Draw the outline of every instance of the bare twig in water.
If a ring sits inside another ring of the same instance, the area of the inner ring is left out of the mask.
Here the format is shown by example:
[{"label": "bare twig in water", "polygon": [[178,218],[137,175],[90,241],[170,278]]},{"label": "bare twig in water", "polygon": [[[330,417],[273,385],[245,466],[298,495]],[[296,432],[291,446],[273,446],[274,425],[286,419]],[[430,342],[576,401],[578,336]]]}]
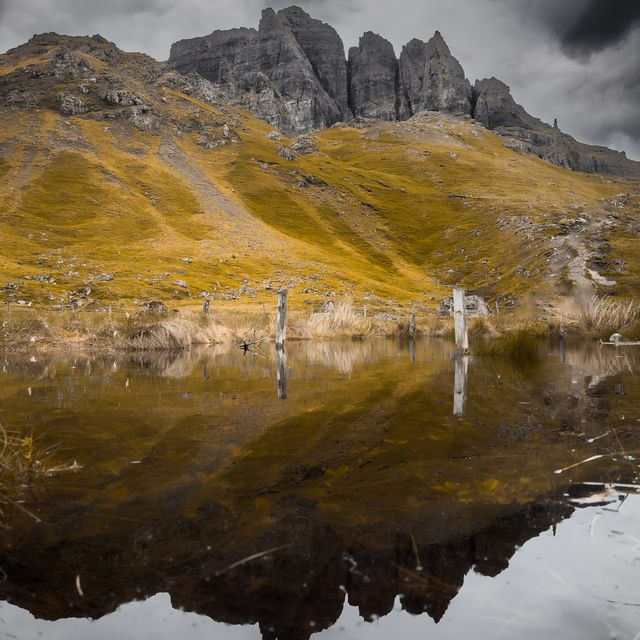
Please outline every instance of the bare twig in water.
[{"label": "bare twig in water", "polygon": [[260,347],[265,339],[261,338],[262,339],[252,341],[242,340],[237,344],[237,348],[244,351],[245,353],[251,351],[254,346]]},{"label": "bare twig in water", "polygon": [[265,339],[264,337],[260,338],[257,337],[257,328],[254,327],[253,331],[253,335],[250,337],[245,337],[239,340],[236,346],[240,350],[242,350],[244,354],[249,353],[257,353],[253,347],[260,348]]},{"label": "bare twig in water", "polygon": [[422,569],[422,563],[420,557],[418,548],[415,537],[412,533],[411,535],[411,539],[413,551],[416,559],[416,571],[421,571]]},{"label": "bare twig in water", "polygon": [[596,441],[606,437],[612,432],[608,431],[607,432],[599,436],[588,439],[586,443],[591,444]]},{"label": "bare twig in water", "polygon": [[76,576],[75,585],[78,593],[81,597],[85,597],[83,591],[81,587],[80,579],[80,575],[78,573]]},{"label": "bare twig in water", "polygon": [[553,472],[557,475],[559,475],[566,471],[577,467],[583,464],[591,462],[605,457],[604,455],[596,455],[582,461],[574,464],[567,467],[556,470]]},{"label": "bare twig in water", "polygon": [[5,501],[10,504],[17,508],[24,513],[35,520],[36,522],[41,523],[42,521],[39,517],[24,507],[18,502],[12,499],[8,496],[6,494],[0,493],[0,501]]},{"label": "bare twig in water", "polygon": [[242,559],[215,573],[215,575],[219,576],[233,569],[252,561],[284,549],[291,547],[292,543],[291,543],[277,547],[261,552],[252,555]]}]

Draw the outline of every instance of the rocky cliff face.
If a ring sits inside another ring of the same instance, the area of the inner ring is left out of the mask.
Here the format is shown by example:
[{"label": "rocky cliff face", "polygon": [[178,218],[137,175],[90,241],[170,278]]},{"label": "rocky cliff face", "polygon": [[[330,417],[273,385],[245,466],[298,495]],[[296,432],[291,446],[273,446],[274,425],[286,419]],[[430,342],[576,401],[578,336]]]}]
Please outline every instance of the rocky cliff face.
[{"label": "rocky cliff face", "polygon": [[[217,31],[206,37],[180,41],[171,47],[170,61],[177,70],[183,72],[195,71],[211,82],[225,86],[234,94],[240,96],[248,92],[261,97],[254,102],[261,105],[260,117],[265,117],[275,125],[293,131],[327,127],[347,116],[346,64],[342,42],[337,34],[331,27],[311,18],[299,8],[293,7],[276,14],[272,9],[264,9],[258,29],[237,29],[226,31]],[[286,114],[283,120],[277,103],[281,103]]]},{"label": "rocky cliff face", "polygon": [[495,129],[499,127],[526,127],[531,126],[533,118],[519,105],[514,100],[507,85],[495,78],[476,81],[474,88],[475,99],[474,118],[489,129]]},{"label": "rocky cliff face", "polygon": [[360,39],[358,47],[351,48],[349,52],[348,70],[349,84],[349,100],[354,115],[390,120],[398,120],[398,63],[391,43],[380,36],[371,32],[366,32]]},{"label": "rocky cliff face", "polygon": [[344,53],[344,45],[338,33],[330,26],[318,20],[312,18],[299,7],[293,6],[278,12],[277,16],[284,26],[289,29],[307,57],[320,83],[324,89],[333,100],[342,119],[349,115],[348,104],[347,69]]},{"label": "rocky cliff face", "polygon": [[[276,126],[292,131],[303,131],[347,120],[353,115],[391,120],[404,120],[423,110],[471,114],[472,89],[459,62],[452,55],[441,34],[437,32],[427,43],[415,39],[404,47],[399,61],[396,57],[392,44],[377,34],[366,32],[360,39],[359,45],[350,49],[347,63],[342,40],[331,26],[314,19],[298,7],[292,6],[276,13],[269,8],[264,11],[258,30],[245,28],[214,32],[208,36],[176,42],[171,49],[170,64],[182,73],[195,72],[247,102],[247,92],[253,96],[249,103],[257,107],[256,113]],[[288,115],[282,118],[283,107]]]},{"label": "rocky cliff face", "polygon": [[400,114],[405,119],[423,110],[468,114],[472,113],[472,88],[465,76],[464,71],[457,59],[453,57],[439,31],[427,43],[414,39],[403,48],[399,62],[399,71],[400,79],[399,86]]}]

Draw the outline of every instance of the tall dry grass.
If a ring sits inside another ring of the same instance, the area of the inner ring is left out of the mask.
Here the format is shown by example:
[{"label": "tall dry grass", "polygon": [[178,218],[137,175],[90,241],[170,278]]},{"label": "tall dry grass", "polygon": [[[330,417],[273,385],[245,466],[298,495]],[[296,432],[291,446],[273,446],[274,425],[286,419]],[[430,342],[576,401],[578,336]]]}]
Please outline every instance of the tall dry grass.
[{"label": "tall dry grass", "polygon": [[298,328],[303,337],[310,338],[349,337],[362,337],[373,335],[375,326],[371,319],[366,317],[356,309],[351,299],[345,299],[336,302],[331,309],[323,312],[315,312],[305,319],[301,320]]},{"label": "tall dry grass", "polygon": [[[189,348],[195,346],[212,344],[224,342],[230,338],[228,329],[218,324],[212,319],[197,317],[188,318],[178,317],[159,317],[143,313],[139,313],[128,317],[114,328],[112,332],[113,343],[116,348],[127,350],[147,350],[151,351],[160,350],[175,351]],[[108,338],[110,334],[108,330],[103,335]]]},{"label": "tall dry grass", "polygon": [[578,316],[577,320],[580,328],[588,335],[607,338],[614,333],[621,333],[625,337],[629,338],[640,337],[637,332],[640,327],[640,306],[635,300],[620,300],[612,298],[595,298],[590,304],[588,309],[582,311]]},{"label": "tall dry grass", "polygon": [[0,350],[12,348],[20,348],[38,340],[51,337],[51,331],[47,322],[33,311],[27,313],[13,314],[4,316],[0,322]]}]

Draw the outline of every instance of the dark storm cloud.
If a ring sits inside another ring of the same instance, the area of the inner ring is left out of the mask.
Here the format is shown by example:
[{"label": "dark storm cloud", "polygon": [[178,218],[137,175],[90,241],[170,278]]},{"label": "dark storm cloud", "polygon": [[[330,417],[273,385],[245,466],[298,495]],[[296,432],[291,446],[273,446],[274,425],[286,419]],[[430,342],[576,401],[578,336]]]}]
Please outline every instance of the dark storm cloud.
[{"label": "dark storm cloud", "polygon": [[598,52],[609,47],[619,45],[635,29],[640,28],[640,2],[636,0],[565,0],[561,2],[554,0],[539,0],[535,3],[528,0],[517,0],[513,2],[503,0],[505,5],[519,5],[522,12],[530,19],[545,27],[550,33],[554,34],[566,54],[574,56],[583,56]]},{"label": "dark storm cloud", "polygon": [[587,7],[578,15],[576,21],[561,35],[561,43],[567,52],[579,54],[589,54],[617,44],[627,36],[631,30],[640,25],[640,2],[636,0],[619,0],[615,2],[599,0],[591,0]]}]

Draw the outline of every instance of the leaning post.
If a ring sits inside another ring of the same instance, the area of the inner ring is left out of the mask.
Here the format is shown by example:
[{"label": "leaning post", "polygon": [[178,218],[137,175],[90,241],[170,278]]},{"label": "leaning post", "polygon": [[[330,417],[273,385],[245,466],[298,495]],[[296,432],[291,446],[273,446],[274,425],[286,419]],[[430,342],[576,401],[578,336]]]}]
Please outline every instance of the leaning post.
[{"label": "leaning post", "polygon": [[281,290],[278,292],[279,298],[277,312],[276,343],[276,349],[284,349],[286,337],[287,300],[287,290]]},{"label": "leaning post", "polygon": [[457,288],[453,290],[454,320],[456,351],[463,354],[467,352],[469,348],[467,324],[465,305],[465,290]]}]

